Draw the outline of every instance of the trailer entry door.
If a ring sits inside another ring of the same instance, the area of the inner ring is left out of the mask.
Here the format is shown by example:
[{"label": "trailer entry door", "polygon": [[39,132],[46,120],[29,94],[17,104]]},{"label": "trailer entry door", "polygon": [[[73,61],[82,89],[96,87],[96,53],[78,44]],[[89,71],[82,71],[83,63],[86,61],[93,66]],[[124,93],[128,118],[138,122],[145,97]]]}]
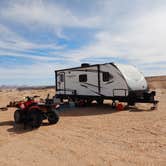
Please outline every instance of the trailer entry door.
[{"label": "trailer entry door", "polygon": [[61,72],[57,74],[57,88],[59,92],[60,93],[64,94],[65,92],[65,73],[63,72]]}]

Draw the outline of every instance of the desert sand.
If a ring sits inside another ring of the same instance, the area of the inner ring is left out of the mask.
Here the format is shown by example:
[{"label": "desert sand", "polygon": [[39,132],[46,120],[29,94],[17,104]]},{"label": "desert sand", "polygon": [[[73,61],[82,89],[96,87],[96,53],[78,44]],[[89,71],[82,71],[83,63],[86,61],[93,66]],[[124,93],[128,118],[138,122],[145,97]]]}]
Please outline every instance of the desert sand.
[{"label": "desert sand", "polygon": [[[28,129],[24,130],[22,125],[16,125],[13,121],[14,108],[11,108],[7,111],[0,111],[0,166],[40,166],[44,165],[51,166],[61,166],[65,165],[78,166],[91,165],[89,166],[130,165],[146,165],[166,166],[166,77],[158,77],[156,78],[147,78],[151,88],[156,90],[157,94],[156,98],[159,100],[158,109],[152,111],[150,110],[151,104],[137,104],[137,108],[130,108],[123,111],[119,111],[113,110],[110,106],[111,101],[105,101],[104,106],[98,106],[95,104],[89,107],[70,109],[60,112],[60,120],[58,124],[54,125],[48,125],[46,120],[41,127],[35,130]],[[31,90],[19,91],[15,89],[5,89],[0,91],[0,107],[6,106],[10,100],[16,100],[28,95],[39,95],[45,98],[48,92],[53,96],[55,93],[54,89],[36,90]]]}]

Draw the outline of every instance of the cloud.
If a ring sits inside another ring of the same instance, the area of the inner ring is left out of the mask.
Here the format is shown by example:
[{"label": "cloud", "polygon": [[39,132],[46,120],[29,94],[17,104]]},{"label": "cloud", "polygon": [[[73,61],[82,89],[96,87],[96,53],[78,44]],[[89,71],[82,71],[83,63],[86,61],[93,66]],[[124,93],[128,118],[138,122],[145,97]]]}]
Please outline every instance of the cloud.
[{"label": "cloud", "polygon": [[[65,46],[63,45],[58,45],[55,43],[35,43],[37,42],[27,40],[20,36],[16,33],[11,30],[7,27],[1,24],[0,25],[0,57],[6,57],[4,56],[12,57],[30,59],[36,61],[55,61],[60,60],[63,58],[52,55],[50,55],[49,51],[50,50],[51,50],[50,52],[54,52],[58,53],[61,50],[65,48]],[[41,53],[40,49],[41,50],[46,51],[42,53]]]},{"label": "cloud", "polygon": [[[53,83],[54,78],[52,78],[53,74],[54,67],[63,68],[74,66],[79,66],[81,62],[97,63],[111,61],[134,64],[136,66],[146,74],[150,75],[159,74],[166,74],[165,66],[166,62],[165,46],[166,40],[166,25],[165,21],[166,15],[166,2],[163,0],[159,0],[152,3],[151,0],[144,1],[130,0],[123,1],[117,0],[113,0],[109,1],[105,0],[102,1],[98,0],[88,2],[76,1],[70,1],[70,3],[65,0],[61,1],[44,0],[34,1],[27,0],[23,1],[19,0],[10,0],[0,5],[0,58],[9,57],[19,59],[31,60],[29,65],[26,63],[20,64],[8,69],[1,66],[0,69],[0,74],[4,80],[17,78],[19,82],[23,81],[26,77],[33,81],[33,79],[38,78],[45,80],[51,78]],[[6,65],[9,62],[2,60]]]},{"label": "cloud", "polygon": [[46,44],[40,43],[36,43],[32,41],[29,41],[20,36],[16,33],[11,30],[7,27],[1,24],[0,25],[0,48],[3,49],[21,51],[27,51],[33,49],[49,49],[58,50],[63,48],[65,46],[61,45],[61,46],[56,45],[56,43],[44,43]]},{"label": "cloud", "polygon": [[73,14],[75,13],[69,10],[69,9],[59,5],[55,3],[46,3],[46,1],[39,1],[36,0],[32,1],[15,1],[11,1],[7,6],[7,8],[1,10],[0,15],[7,20],[24,25],[28,28],[34,30],[38,30],[38,28],[43,28],[49,30],[49,29],[53,30],[58,34],[61,36],[62,31],[60,31],[64,28],[76,27],[87,28],[95,27],[99,24],[99,20],[98,16],[92,17],[86,17],[86,18]]},{"label": "cloud", "polygon": [[54,70],[58,69],[62,67],[64,68],[66,66],[61,64],[53,62],[55,63],[38,62],[40,63],[35,63],[31,65],[23,65],[19,66],[12,68],[14,67],[9,68],[3,67],[0,66],[0,74],[1,78],[0,82],[1,84],[12,85],[34,85],[54,85],[55,76],[54,71]]},{"label": "cloud", "polygon": [[166,16],[166,9],[161,7],[150,12],[150,13],[146,12],[135,16],[135,19],[131,19],[130,17],[123,22],[120,29],[117,32],[103,28],[103,32],[102,30],[96,33],[95,40],[88,45],[82,47],[76,50],[72,51],[68,53],[71,58],[78,62],[85,59],[89,59],[101,57],[110,57],[127,59],[129,63],[133,63],[137,65],[161,62],[166,61],[165,45],[166,41],[166,22],[164,21]]}]

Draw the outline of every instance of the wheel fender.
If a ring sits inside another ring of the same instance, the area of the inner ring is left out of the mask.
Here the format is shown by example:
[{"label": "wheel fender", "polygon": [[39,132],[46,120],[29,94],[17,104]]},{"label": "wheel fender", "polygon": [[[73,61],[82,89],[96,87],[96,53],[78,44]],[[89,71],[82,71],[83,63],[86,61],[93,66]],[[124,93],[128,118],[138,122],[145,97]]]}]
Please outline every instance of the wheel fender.
[{"label": "wheel fender", "polygon": [[39,106],[33,106],[29,108],[29,111],[36,110],[36,109],[40,110]]}]

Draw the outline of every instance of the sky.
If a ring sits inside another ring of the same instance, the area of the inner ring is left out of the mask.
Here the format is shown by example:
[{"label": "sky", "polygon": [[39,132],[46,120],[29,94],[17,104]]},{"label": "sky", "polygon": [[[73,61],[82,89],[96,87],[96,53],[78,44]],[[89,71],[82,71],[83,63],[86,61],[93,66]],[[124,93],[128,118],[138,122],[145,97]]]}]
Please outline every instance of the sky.
[{"label": "sky", "polygon": [[166,0],[76,0],[0,0],[0,85],[55,85],[54,70],[80,66],[81,63],[89,63],[91,64],[111,62],[135,65],[145,76],[162,75],[166,75]]}]

